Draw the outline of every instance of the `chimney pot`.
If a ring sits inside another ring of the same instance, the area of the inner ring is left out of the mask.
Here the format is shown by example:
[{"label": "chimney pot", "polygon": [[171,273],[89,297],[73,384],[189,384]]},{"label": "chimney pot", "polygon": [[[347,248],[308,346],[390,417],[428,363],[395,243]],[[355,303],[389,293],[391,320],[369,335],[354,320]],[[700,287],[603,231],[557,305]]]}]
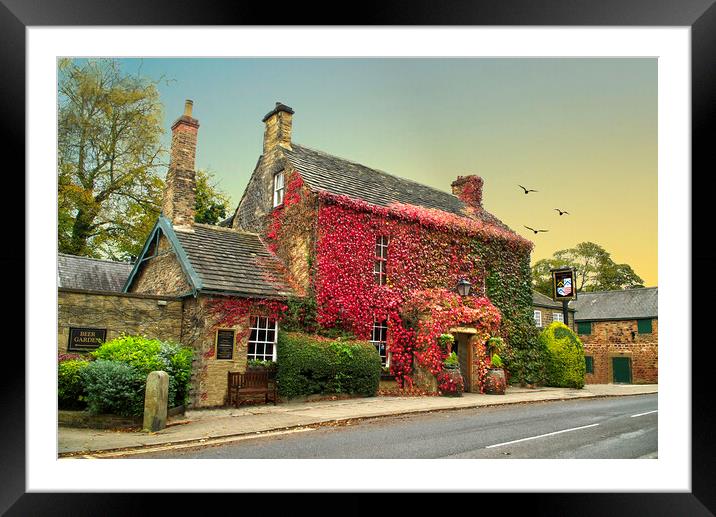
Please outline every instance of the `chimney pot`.
[{"label": "chimney pot", "polygon": [[191,117],[192,117],[193,104],[192,100],[187,99],[185,102],[184,116]]}]

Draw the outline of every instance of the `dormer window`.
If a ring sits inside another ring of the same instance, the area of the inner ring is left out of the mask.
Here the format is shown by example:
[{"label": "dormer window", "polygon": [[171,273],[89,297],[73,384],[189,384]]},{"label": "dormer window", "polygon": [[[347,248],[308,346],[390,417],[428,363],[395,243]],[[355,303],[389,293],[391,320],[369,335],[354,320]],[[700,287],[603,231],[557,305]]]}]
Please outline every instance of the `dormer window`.
[{"label": "dormer window", "polygon": [[385,285],[387,278],[387,271],[386,267],[388,254],[387,253],[389,238],[386,236],[378,236],[376,239],[374,265],[374,279],[376,285]]},{"label": "dormer window", "polygon": [[284,195],[284,172],[280,171],[274,175],[274,186],[273,190],[274,194],[273,199],[273,206],[276,207],[283,203]]}]

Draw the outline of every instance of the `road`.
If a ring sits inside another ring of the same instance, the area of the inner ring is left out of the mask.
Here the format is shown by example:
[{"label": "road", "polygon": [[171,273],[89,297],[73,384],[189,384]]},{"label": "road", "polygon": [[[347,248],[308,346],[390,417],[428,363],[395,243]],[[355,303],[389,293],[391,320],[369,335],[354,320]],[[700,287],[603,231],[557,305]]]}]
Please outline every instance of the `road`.
[{"label": "road", "polygon": [[424,459],[431,458],[602,458],[657,458],[657,394],[635,396],[536,403],[466,409],[363,420],[350,426],[321,427],[283,434],[245,439],[216,445],[131,455],[130,458],[280,458],[284,459],[327,458],[395,459],[408,458]]}]

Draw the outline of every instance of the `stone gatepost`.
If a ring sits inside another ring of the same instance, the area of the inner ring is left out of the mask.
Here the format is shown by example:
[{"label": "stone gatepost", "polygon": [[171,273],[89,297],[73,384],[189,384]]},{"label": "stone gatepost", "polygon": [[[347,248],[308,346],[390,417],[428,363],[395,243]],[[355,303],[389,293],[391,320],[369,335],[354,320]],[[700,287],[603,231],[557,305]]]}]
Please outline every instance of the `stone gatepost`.
[{"label": "stone gatepost", "polygon": [[168,401],[168,391],[169,375],[163,371],[153,371],[148,375],[146,385],[143,430],[153,432],[166,428]]}]

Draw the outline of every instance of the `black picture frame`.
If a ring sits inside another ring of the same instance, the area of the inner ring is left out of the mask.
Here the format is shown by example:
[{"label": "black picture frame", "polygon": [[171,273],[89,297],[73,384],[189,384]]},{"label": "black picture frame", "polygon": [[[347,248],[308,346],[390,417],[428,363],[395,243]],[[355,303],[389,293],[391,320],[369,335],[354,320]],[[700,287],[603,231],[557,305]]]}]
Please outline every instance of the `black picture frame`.
[{"label": "black picture frame", "polygon": [[[340,11],[299,3],[279,8],[275,3],[235,2],[228,6],[179,0],[99,2],[92,0],[0,0],[0,70],[4,71],[0,86],[2,141],[5,149],[24,150],[25,118],[25,29],[30,26],[127,25],[342,25],[619,26],[678,26],[691,27],[692,121],[692,237],[709,235],[697,229],[714,220],[708,197],[716,184],[716,176],[705,168],[716,138],[714,127],[716,107],[716,8],[713,0],[499,0],[481,1],[459,0],[448,3],[420,0],[411,1],[409,8],[397,1],[363,2],[347,16]],[[479,494],[480,503],[503,509],[517,509],[526,503],[530,515],[713,515],[716,510],[716,457],[712,440],[714,415],[707,359],[692,362],[692,489],[690,493],[538,494]],[[25,366],[24,351],[19,347],[5,346],[4,364],[9,365],[0,377],[3,390],[3,439],[0,448],[0,510],[10,515],[118,515],[147,513],[148,494],[25,493]],[[5,290],[6,316],[13,305],[16,314],[25,274],[24,227],[16,223],[6,230],[5,240],[13,244],[0,257],[5,275]],[[708,271],[716,265],[714,246],[702,245],[691,249],[692,271]],[[370,498],[352,493],[340,504],[354,514],[377,510]],[[707,303],[698,303],[690,278],[683,302],[692,304],[692,322],[707,321]],[[421,513],[445,508],[444,498],[412,495],[408,499],[420,505]],[[162,497],[162,512],[186,509],[185,497]],[[696,344],[698,328],[685,329],[684,342],[669,345],[688,346],[689,337]],[[14,153],[19,163],[4,173],[25,169],[24,153]],[[305,494],[290,494],[293,505],[301,505]],[[212,503],[219,510],[222,498],[213,493]],[[23,189],[22,182],[17,182],[15,193]],[[335,512],[333,505],[325,504],[327,511]],[[283,499],[272,495],[272,504]],[[41,345],[27,342],[25,347]],[[697,293],[707,292],[706,286]]]}]

